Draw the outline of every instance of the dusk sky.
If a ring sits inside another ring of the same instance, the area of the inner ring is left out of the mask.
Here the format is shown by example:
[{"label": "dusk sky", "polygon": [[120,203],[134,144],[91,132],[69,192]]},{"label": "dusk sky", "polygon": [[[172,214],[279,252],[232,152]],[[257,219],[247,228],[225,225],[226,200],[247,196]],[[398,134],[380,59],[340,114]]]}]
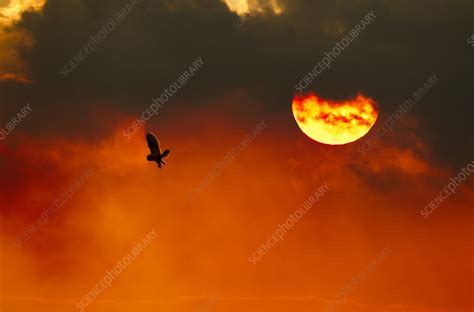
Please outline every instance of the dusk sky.
[{"label": "dusk sky", "polygon": [[[332,0],[0,0],[0,312],[115,311],[119,312],[190,311],[309,312],[472,312],[474,308],[474,174],[473,72],[474,66],[474,2],[469,0]],[[151,153],[144,135],[149,129],[170,153],[161,169],[146,157]]]}]

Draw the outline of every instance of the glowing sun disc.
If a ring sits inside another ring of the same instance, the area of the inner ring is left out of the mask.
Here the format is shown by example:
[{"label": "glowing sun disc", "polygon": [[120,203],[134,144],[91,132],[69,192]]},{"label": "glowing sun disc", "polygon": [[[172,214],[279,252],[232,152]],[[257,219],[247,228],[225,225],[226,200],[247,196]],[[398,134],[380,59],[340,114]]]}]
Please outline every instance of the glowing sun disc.
[{"label": "glowing sun disc", "polygon": [[341,145],[356,141],[368,133],[377,120],[378,114],[378,109],[374,100],[362,94],[358,94],[355,98],[341,101],[335,101],[323,99],[314,93],[303,94],[295,95],[292,102],[292,108],[294,117],[301,130],[309,137],[318,142],[331,145]]}]

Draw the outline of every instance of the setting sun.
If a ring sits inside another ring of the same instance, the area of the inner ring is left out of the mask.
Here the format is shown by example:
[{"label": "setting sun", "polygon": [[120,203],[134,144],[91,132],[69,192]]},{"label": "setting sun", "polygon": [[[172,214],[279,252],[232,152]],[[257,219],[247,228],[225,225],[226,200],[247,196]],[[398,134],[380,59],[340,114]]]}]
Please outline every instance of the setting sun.
[{"label": "setting sun", "polygon": [[333,145],[337,145],[349,143],[355,141],[365,135],[375,123],[378,115],[378,110],[375,102],[371,99],[361,94],[357,95],[354,99],[339,101],[326,100],[312,93],[301,95],[296,95],[292,102],[293,113],[296,121],[303,132],[312,139],[322,143]]}]

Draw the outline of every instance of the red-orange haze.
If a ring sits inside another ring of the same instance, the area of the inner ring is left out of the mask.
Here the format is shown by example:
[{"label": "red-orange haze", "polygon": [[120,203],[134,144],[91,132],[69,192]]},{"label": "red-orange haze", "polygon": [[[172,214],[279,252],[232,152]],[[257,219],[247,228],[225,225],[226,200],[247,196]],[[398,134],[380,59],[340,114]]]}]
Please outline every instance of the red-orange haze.
[{"label": "red-orange haze", "polygon": [[[410,147],[402,148],[381,142],[362,159],[355,143],[336,150],[305,140],[299,132],[285,133],[276,129],[276,120],[265,120],[267,127],[208,183],[204,191],[191,200],[186,197],[245,135],[253,129],[258,121],[239,124],[230,116],[213,117],[191,118],[182,121],[195,131],[176,132],[176,126],[163,125],[155,131],[163,147],[172,149],[164,170],[146,161],[147,147],[142,133],[138,133],[129,141],[121,134],[131,120],[116,126],[114,134],[101,137],[94,141],[72,141],[62,137],[31,138],[21,135],[15,136],[16,145],[1,145],[2,172],[0,205],[2,225],[0,240],[3,264],[0,306],[4,312],[33,311],[79,311],[75,305],[153,228],[158,236],[113,282],[98,295],[85,311],[199,311],[208,304],[211,296],[217,297],[208,311],[320,311],[335,301],[342,289],[371,263],[384,248],[389,247],[391,251],[334,309],[341,312],[374,311],[386,312],[419,311],[469,311],[472,297],[471,219],[474,200],[471,179],[460,187],[455,195],[436,209],[427,220],[419,212],[445,185],[433,181],[447,181],[456,172],[434,165],[430,160],[430,150],[418,141],[412,145],[423,148],[423,154]],[[325,182],[330,190],[255,264],[249,263],[249,257]],[[18,236],[43,213],[87,168],[94,172],[64,205],[19,248],[15,244]]]}]

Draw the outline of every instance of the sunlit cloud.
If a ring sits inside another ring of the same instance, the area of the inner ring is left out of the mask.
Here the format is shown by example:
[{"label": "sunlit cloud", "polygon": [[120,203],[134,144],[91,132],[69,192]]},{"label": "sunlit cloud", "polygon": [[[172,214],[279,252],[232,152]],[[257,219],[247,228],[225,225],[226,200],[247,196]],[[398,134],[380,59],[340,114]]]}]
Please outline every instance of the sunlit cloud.
[{"label": "sunlit cloud", "polygon": [[279,0],[225,0],[224,2],[226,3],[230,10],[240,15],[255,13],[261,13],[270,11],[276,14],[280,14],[284,12],[284,8],[282,4],[281,4]]},{"label": "sunlit cloud", "polygon": [[20,20],[22,14],[26,11],[32,10],[33,11],[38,11],[42,9],[45,3],[45,0],[11,0],[4,3],[0,1],[0,26],[8,26]]},{"label": "sunlit cloud", "polygon": [[5,81],[20,83],[29,83],[33,82],[29,79],[22,61],[18,53],[18,48],[21,46],[32,46],[32,41],[31,36],[27,33],[10,27],[20,20],[23,13],[27,11],[40,11],[44,5],[45,0],[8,0],[6,1],[0,1],[0,82]]}]

